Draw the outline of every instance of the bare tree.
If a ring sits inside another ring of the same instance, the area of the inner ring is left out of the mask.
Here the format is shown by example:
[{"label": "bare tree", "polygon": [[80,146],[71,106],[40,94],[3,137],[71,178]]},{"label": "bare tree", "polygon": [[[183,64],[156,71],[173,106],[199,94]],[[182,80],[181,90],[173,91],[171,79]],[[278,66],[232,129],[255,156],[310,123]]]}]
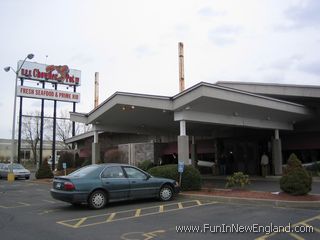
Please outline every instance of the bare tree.
[{"label": "bare tree", "polygon": [[[22,138],[27,141],[27,142],[30,146],[34,158],[34,162],[36,165],[38,158],[38,144],[40,140],[40,127],[41,121],[40,114],[39,110],[34,112],[29,113],[24,117],[22,119]],[[44,129],[46,129],[48,125],[48,123],[47,119],[44,119]],[[48,139],[48,138],[44,133],[44,138]]]},{"label": "bare tree", "polygon": [[[65,143],[65,140],[72,137],[72,121],[68,118],[70,118],[69,112],[67,111],[61,111],[59,115],[60,120],[59,118],[57,121],[56,130],[57,140],[63,142],[68,149],[72,149],[71,145]],[[75,134],[77,135],[91,130],[91,126],[80,123],[75,123]]]}]

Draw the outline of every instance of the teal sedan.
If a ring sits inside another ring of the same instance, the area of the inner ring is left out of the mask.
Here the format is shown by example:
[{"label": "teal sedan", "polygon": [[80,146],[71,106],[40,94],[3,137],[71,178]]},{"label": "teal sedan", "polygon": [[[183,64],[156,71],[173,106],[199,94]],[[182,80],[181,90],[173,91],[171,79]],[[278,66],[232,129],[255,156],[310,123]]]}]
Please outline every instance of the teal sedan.
[{"label": "teal sedan", "polygon": [[175,180],[163,178],[154,177],[138,168],[130,165],[120,164],[99,164],[97,165],[90,165],[82,168],[66,176],[55,177],[53,181],[53,187],[50,191],[52,197],[55,199],[68,202],[74,205],[85,203],[94,209],[101,209],[109,202],[133,199],[148,198],[157,198],[163,201],[170,201],[179,191],[179,185]]}]

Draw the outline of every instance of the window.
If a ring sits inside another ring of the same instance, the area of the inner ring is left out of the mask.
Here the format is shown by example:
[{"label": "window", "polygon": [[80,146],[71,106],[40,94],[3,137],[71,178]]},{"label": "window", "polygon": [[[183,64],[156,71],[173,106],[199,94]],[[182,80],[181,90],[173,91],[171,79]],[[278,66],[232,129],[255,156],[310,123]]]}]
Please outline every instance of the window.
[{"label": "window", "polygon": [[102,174],[102,178],[124,178],[124,175],[121,167],[117,166],[112,166],[114,167],[107,167]]},{"label": "window", "polygon": [[146,179],[147,176],[142,172],[134,168],[130,167],[126,167],[124,168],[127,174],[128,178],[144,179]]},{"label": "window", "polygon": [[26,151],[25,152],[25,159],[30,159],[30,151],[28,150]]},{"label": "window", "polygon": [[21,150],[20,153],[20,158],[22,159],[29,160],[30,158],[30,150]]}]

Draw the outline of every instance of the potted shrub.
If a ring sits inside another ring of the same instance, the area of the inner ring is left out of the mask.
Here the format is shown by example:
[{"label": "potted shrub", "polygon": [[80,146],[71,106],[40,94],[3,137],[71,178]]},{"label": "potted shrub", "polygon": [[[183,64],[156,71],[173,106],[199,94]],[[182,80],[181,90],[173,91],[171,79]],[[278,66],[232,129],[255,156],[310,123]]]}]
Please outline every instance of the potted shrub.
[{"label": "potted shrub", "polygon": [[227,188],[238,189],[242,189],[246,186],[250,184],[249,175],[242,174],[244,173],[242,172],[236,172],[231,176],[227,177],[226,189]]},{"label": "potted shrub", "polygon": [[281,177],[280,182],[280,188],[285,192],[292,195],[304,195],[311,191],[312,183],[312,178],[306,170],[302,165],[300,160],[299,160],[295,154],[291,154],[288,160],[287,167],[285,168],[284,175]]}]

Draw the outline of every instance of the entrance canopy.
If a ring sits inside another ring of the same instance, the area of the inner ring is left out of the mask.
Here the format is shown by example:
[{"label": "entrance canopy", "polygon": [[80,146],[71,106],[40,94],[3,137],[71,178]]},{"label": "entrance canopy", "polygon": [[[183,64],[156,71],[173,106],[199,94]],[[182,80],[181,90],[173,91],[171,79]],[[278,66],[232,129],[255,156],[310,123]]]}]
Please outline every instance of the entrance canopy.
[{"label": "entrance canopy", "polygon": [[313,112],[305,106],[298,104],[252,93],[223,86],[201,82],[172,97],[118,92],[114,94],[89,113],[85,114],[79,113],[70,113],[72,121],[81,122],[87,124],[93,124],[96,130],[101,130],[109,132],[119,132],[145,134],[179,134],[179,121],[187,121],[187,131],[195,135],[208,133],[208,129],[213,129],[217,127],[229,126],[270,129],[289,130],[293,130],[296,123],[313,117]]}]

